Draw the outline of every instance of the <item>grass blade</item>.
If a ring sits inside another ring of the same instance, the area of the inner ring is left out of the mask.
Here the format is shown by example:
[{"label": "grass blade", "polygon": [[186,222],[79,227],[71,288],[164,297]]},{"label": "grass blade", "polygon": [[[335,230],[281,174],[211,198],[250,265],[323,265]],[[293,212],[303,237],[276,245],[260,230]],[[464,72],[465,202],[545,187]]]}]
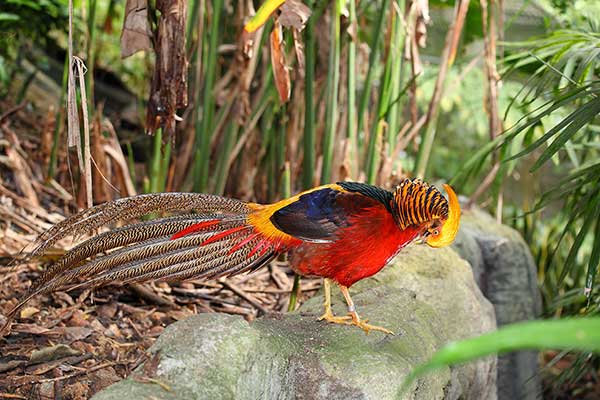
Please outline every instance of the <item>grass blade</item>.
[{"label": "grass blade", "polygon": [[451,343],[445,346],[433,355],[429,361],[412,371],[403,384],[401,391],[405,392],[413,381],[420,376],[433,370],[491,355],[526,349],[558,349],[600,352],[600,317],[539,321],[532,321],[508,325],[496,331],[473,338]]}]

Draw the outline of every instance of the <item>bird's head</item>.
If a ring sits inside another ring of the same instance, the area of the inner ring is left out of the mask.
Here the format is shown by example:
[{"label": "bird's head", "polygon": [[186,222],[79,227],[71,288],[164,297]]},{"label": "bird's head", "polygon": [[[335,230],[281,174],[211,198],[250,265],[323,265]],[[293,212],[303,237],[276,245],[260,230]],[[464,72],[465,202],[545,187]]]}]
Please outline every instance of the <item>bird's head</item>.
[{"label": "bird's head", "polygon": [[432,247],[443,247],[451,244],[454,240],[458,231],[461,211],[458,199],[452,188],[448,184],[443,184],[444,188],[448,195],[448,212],[446,218],[441,217],[434,217],[427,227],[426,243]]},{"label": "bird's head", "polygon": [[392,206],[392,212],[398,225],[402,229],[406,229],[411,226],[418,226],[420,230],[418,238],[432,247],[443,247],[452,243],[458,231],[461,211],[457,196],[449,185],[443,185],[448,195],[447,200],[438,189],[425,183],[418,179],[405,179],[396,189]]}]

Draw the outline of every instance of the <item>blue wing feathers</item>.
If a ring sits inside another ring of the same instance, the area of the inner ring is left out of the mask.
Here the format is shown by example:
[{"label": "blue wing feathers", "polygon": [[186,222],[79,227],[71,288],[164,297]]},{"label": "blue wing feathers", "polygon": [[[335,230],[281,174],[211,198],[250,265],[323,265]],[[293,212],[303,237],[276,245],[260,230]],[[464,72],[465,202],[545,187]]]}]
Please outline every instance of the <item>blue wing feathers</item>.
[{"label": "blue wing feathers", "polygon": [[330,188],[326,188],[301,195],[297,201],[275,212],[271,218],[271,222],[280,230],[298,238],[309,241],[323,242],[327,242],[335,240],[335,233],[341,227],[347,226],[346,214],[336,201],[341,192]]},{"label": "blue wing feathers", "polygon": [[301,195],[298,200],[276,211],[270,219],[277,229],[290,235],[306,241],[322,243],[335,241],[340,230],[351,225],[352,216],[359,215],[367,209],[374,207],[381,207],[388,210],[386,191],[380,189],[376,191],[372,190],[373,186],[362,184],[354,184],[347,187],[342,191],[331,188],[324,188]]}]

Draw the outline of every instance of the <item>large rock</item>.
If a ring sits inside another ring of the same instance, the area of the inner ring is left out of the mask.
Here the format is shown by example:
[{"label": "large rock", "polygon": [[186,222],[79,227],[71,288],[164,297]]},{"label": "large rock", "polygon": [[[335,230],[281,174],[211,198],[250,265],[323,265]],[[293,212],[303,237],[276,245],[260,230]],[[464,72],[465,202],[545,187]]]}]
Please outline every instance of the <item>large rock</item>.
[{"label": "large rock", "polygon": [[[458,253],[471,264],[477,282],[486,297],[494,305],[498,326],[536,318],[541,313],[541,298],[537,283],[537,270],[527,245],[517,231],[498,223],[488,214],[474,207],[474,209],[463,212],[460,231],[453,246]],[[498,399],[503,400],[522,399],[520,400],[538,399],[541,395],[541,384],[538,372],[538,352],[522,351],[500,356],[498,362]]]},{"label": "large rock", "polygon": [[[149,361],[129,378],[112,386],[95,396],[96,400],[132,398],[183,399],[420,399],[496,399],[496,359],[492,357],[456,367],[442,369],[420,378],[403,397],[398,391],[404,379],[415,366],[425,361],[439,348],[450,341],[474,336],[495,329],[495,318],[493,307],[482,295],[473,278],[470,266],[451,249],[434,250],[424,246],[413,245],[404,250],[393,265],[386,268],[374,277],[360,282],[351,289],[359,314],[369,318],[371,323],[382,325],[397,333],[393,336],[374,331],[367,336],[355,327],[332,325],[315,320],[322,311],[321,297],[311,299],[296,313],[268,316],[249,324],[240,317],[217,314],[201,314],[169,326],[149,351],[157,355],[153,364]],[[146,374],[168,386],[172,389],[168,392],[155,383],[142,382],[139,376]],[[340,315],[346,312],[340,295],[334,297],[334,311]]]}]

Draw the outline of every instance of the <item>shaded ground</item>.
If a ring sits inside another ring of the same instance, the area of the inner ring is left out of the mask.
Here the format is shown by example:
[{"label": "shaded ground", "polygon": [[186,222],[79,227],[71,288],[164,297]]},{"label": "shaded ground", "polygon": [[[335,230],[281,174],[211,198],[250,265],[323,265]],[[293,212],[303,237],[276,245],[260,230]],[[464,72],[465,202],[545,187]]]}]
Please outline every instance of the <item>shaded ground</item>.
[{"label": "shaded ground", "polygon": [[[168,324],[199,312],[222,312],[242,315],[249,321],[266,312],[286,310],[292,278],[284,267],[275,266],[254,274],[235,277],[226,282],[187,282],[171,286],[165,283],[139,288],[104,287],[91,292],[85,291],[59,292],[33,299],[23,311],[17,323],[13,325],[12,333],[0,346],[0,398],[10,394],[19,398],[86,398],[101,389],[125,377],[146,358],[145,351]],[[29,264],[12,271],[7,266],[0,267],[0,312],[6,312],[40,272],[35,264]],[[319,280],[303,280],[304,296],[313,295],[320,284]],[[48,348],[45,354],[33,356],[38,350]],[[50,347],[58,343],[69,347]]]}]

